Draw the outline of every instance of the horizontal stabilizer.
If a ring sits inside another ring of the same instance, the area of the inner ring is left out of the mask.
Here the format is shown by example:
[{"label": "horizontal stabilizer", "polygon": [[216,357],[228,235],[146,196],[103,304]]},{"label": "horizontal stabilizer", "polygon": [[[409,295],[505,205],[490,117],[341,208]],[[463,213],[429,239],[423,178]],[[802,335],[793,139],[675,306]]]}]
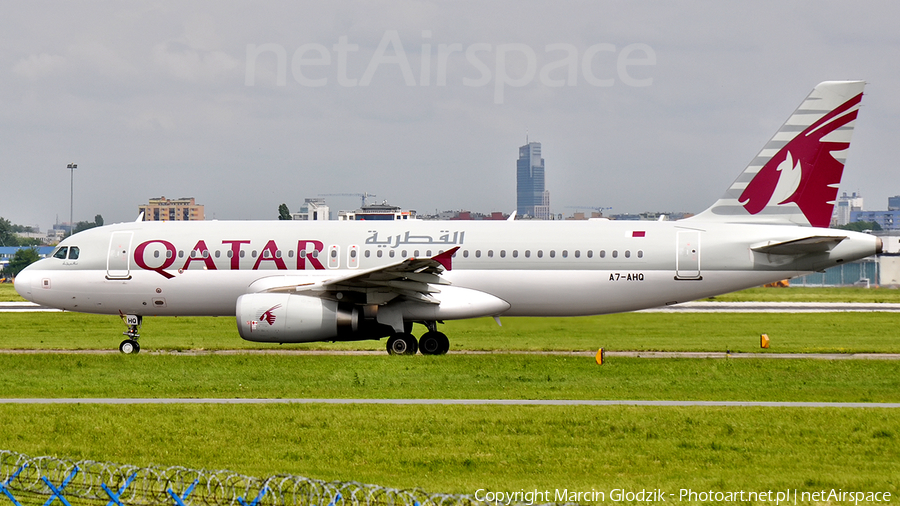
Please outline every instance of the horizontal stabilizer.
[{"label": "horizontal stabilizer", "polygon": [[830,251],[841,242],[848,238],[845,236],[812,236],[804,238],[750,247],[754,251],[770,254],[785,255],[795,255],[817,253],[825,253]]}]

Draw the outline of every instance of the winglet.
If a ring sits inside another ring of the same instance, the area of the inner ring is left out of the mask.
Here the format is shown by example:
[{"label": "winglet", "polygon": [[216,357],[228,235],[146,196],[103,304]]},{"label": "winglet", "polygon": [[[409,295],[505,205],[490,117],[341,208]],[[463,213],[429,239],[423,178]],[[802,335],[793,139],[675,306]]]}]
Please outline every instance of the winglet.
[{"label": "winglet", "polygon": [[439,254],[431,258],[439,263],[448,271],[452,270],[452,257],[460,247],[458,246]]}]

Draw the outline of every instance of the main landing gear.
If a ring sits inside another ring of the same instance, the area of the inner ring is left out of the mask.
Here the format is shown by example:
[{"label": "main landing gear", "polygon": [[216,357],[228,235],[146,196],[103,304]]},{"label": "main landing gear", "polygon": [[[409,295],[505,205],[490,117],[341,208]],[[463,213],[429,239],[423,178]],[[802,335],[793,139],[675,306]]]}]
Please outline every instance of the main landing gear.
[{"label": "main landing gear", "polygon": [[418,351],[425,355],[441,355],[446,354],[449,350],[450,345],[448,337],[444,334],[436,330],[436,322],[423,322],[429,330],[422,337],[416,340],[415,336],[408,332],[394,334],[387,340],[387,352],[392,355],[415,355]]},{"label": "main landing gear", "polygon": [[140,346],[137,340],[140,336],[138,330],[142,322],[142,317],[138,315],[122,315],[122,317],[128,326],[128,330],[122,333],[129,338],[124,340],[120,343],[119,350],[124,354],[136,354],[140,352]]}]

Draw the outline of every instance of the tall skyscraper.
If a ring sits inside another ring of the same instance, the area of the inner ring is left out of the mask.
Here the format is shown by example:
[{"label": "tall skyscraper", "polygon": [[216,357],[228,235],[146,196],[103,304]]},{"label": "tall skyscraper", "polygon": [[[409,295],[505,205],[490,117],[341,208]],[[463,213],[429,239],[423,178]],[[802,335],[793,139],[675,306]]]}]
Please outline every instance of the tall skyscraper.
[{"label": "tall skyscraper", "polygon": [[519,148],[519,157],[517,163],[517,214],[522,217],[527,216],[536,218],[539,213],[543,219],[546,212],[536,213],[549,208],[549,194],[545,195],[545,183],[544,160],[541,156],[541,144],[536,142],[528,142],[527,144]]}]

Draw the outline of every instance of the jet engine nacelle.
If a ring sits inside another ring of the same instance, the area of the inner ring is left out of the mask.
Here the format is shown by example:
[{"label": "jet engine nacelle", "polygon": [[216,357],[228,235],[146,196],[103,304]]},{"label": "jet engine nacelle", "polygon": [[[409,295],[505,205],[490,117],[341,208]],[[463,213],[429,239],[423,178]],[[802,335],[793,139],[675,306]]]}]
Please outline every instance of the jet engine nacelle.
[{"label": "jet engine nacelle", "polygon": [[266,293],[244,294],[238,298],[236,306],[237,323],[240,335],[244,340],[260,342],[295,343],[321,341],[365,339],[366,337],[357,335],[360,325],[359,309],[353,305],[315,297],[292,294]]}]

